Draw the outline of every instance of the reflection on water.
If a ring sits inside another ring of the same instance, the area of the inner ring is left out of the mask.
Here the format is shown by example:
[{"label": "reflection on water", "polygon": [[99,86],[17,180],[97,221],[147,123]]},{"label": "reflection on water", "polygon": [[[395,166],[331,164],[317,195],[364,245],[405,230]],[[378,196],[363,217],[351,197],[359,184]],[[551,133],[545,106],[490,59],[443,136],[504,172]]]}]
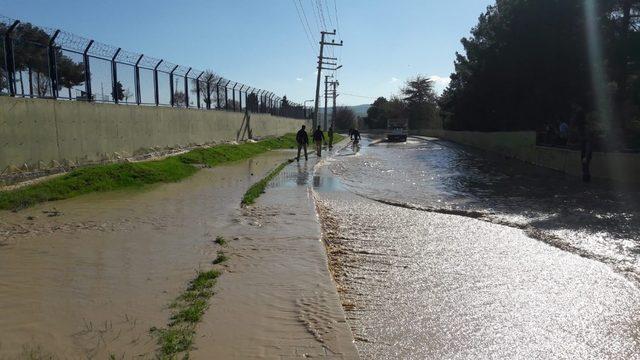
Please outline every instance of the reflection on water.
[{"label": "reflection on water", "polygon": [[[272,188],[280,187],[289,188],[300,186],[306,186],[310,184],[316,189],[333,190],[343,190],[344,188],[340,181],[336,177],[313,170],[319,165],[323,163],[318,160],[314,160],[312,161],[301,161],[286,167],[270,182],[269,187]],[[324,162],[332,160],[324,160]]]},{"label": "reflection on water", "polygon": [[608,183],[583,183],[578,179],[550,170],[529,165],[518,161],[492,157],[446,141],[413,138],[405,144],[391,144],[381,143],[369,146],[357,157],[345,157],[331,165],[331,170],[342,179],[349,188],[358,194],[374,199],[406,204],[436,211],[456,210],[461,214],[482,214],[487,220],[528,229],[531,235],[586,256],[610,263],[619,270],[640,274],[640,192]]},{"label": "reflection on water", "polygon": [[[346,185],[332,190],[321,187],[315,193],[331,268],[361,357],[369,359],[640,359],[640,294],[636,284],[610,269],[626,271],[638,263],[637,246],[638,233],[636,192],[615,190],[606,184],[583,185],[579,180],[517,162],[486,158],[477,153],[447,142],[414,140],[404,144],[383,144],[364,146],[359,156],[336,156],[329,165],[318,169],[320,179],[327,168]],[[606,261],[607,265],[584,257]]]}]

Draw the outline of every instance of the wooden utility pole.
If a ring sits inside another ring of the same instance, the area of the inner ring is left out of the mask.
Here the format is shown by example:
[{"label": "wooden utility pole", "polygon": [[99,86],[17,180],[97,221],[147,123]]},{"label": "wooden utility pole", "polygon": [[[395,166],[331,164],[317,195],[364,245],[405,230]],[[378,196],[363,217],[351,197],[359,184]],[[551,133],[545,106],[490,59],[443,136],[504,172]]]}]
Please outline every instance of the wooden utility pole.
[{"label": "wooden utility pole", "polygon": [[343,46],[342,40],[340,43],[335,43],[334,39],[330,43],[325,41],[325,35],[333,35],[337,34],[335,29],[331,32],[321,31],[321,37],[319,55],[318,59],[316,88],[314,109],[313,128],[316,128],[319,120],[318,115],[320,96],[320,86],[321,76],[322,70],[336,70],[342,67],[340,66],[333,68],[326,68],[322,65],[338,65],[334,63],[325,63],[324,60],[332,58],[324,58],[324,46]]}]

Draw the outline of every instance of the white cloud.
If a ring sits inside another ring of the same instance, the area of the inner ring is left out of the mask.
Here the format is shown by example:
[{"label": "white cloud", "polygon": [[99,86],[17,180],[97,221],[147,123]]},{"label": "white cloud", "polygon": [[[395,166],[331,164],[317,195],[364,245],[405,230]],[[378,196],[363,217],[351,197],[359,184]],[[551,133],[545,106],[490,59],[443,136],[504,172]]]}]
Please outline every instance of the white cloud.
[{"label": "white cloud", "polygon": [[441,94],[449,84],[450,82],[450,78],[448,77],[444,77],[437,75],[432,75],[428,77],[434,82],[434,88],[436,92],[436,93]]},{"label": "white cloud", "polygon": [[304,80],[302,79],[304,78],[298,77],[297,76],[296,81],[300,82]]},{"label": "white cloud", "polygon": [[391,83],[395,83],[399,81],[399,79],[395,77],[391,77],[390,81],[388,82]]},{"label": "white cloud", "polygon": [[440,86],[445,87],[449,84],[450,80],[450,78],[448,77],[444,77],[437,75],[430,75],[429,77],[435,84]]}]

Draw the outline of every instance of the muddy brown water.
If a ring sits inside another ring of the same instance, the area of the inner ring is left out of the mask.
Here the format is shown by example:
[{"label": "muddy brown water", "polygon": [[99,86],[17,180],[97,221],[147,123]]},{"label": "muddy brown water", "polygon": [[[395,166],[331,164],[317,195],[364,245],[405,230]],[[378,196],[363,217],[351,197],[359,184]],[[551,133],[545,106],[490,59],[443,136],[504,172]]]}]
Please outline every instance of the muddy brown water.
[{"label": "muddy brown water", "polygon": [[314,188],[333,273],[339,286],[341,299],[361,357],[367,359],[640,359],[640,293],[636,279],[638,264],[638,212],[637,192],[599,183],[584,185],[577,179],[519,163],[495,161],[469,149],[435,139],[413,139],[405,144],[371,144],[367,139],[358,153],[345,148],[316,173],[317,184],[332,184]]},{"label": "muddy brown water", "polygon": [[190,178],[178,183],[158,185],[142,191],[123,191],[88,195],[68,200],[42,204],[16,213],[0,212],[0,358],[19,358],[34,354],[38,356],[52,355],[58,358],[105,358],[111,354],[121,357],[153,357],[157,345],[148,332],[152,326],[163,327],[168,320],[169,312],[167,306],[183,289],[199,268],[209,269],[218,249],[212,240],[238,221],[240,200],[245,190],[291,154],[285,151],[268,153],[249,160],[202,170]]}]

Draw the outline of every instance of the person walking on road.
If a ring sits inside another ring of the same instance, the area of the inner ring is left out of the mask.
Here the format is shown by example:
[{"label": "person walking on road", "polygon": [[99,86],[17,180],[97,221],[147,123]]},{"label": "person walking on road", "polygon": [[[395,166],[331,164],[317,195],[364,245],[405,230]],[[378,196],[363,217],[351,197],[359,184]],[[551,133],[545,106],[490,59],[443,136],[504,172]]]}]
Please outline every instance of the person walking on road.
[{"label": "person walking on road", "polygon": [[318,126],[316,130],[314,131],[313,136],[313,140],[315,144],[317,156],[321,157],[322,146],[324,141],[325,140],[323,131],[321,130],[321,126]]},{"label": "person walking on road", "polygon": [[307,149],[307,147],[309,140],[308,136],[306,132],[306,126],[302,124],[302,128],[297,132],[296,137],[296,141],[298,145],[297,156],[296,160],[299,161],[300,159],[301,150],[304,149],[304,152],[305,160],[308,160]]},{"label": "person walking on road", "polygon": [[328,131],[328,135],[329,143],[328,147],[330,151],[332,149],[333,145],[334,132],[332,127],[330,127]]}]

